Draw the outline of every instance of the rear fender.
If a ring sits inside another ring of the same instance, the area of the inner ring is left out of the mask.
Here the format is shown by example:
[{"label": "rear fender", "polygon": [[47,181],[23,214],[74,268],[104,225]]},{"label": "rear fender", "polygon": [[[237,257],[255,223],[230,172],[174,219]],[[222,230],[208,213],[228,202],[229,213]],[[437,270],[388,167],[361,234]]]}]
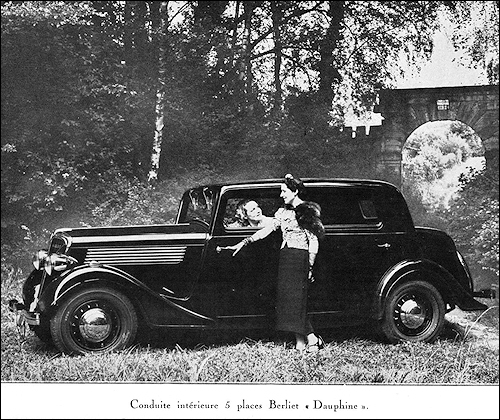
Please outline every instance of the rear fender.
[{"label": "rear fender", "polygon": [[457,303],[456,289],[461,287],[459,283],[441,266],[429,260],[406,260],[397,264],[386,272],[379,282],[376,293],[374,312],[374,317],[379,320],[382,319],[384,310],[384,302],[396,285],[413,279],[426,281],[436,287],[442,295],[444,301],[452,307]]}]

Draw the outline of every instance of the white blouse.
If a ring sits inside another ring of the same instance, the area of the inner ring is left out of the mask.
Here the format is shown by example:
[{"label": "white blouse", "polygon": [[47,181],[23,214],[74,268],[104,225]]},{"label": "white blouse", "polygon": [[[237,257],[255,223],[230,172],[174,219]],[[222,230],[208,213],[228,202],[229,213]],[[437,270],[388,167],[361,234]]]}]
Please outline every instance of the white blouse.
[{"label": "white blouse", "polygon": [[261,229],[251,236],[252,240],[258,240],[267,237],[271,232],[281,228],[283,239],[281,247],[282,248],[286,245],[290,248],[308,250],[310,254],[317,254],[319,247],[319,242],[317,236],[308,230],[300,227],[296,218],[295,210],[290,209],[281,208],[277,210],[273,219],[273,223]]}]

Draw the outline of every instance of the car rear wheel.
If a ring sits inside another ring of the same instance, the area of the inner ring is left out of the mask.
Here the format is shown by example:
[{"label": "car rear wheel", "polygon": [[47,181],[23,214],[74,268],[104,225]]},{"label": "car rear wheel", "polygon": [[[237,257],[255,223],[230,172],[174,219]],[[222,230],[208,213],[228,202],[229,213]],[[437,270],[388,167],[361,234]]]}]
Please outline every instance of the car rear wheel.
[{"label": "car rear wheel", "polygon": [[136,337],[138,321],[136,312],[130,300],[123,294],[115,290],[104,288],[90,288],[71,295],[60,305],[55,315],[51,320],[51,333],[54,343],[59,350],[68,354],[104,353],[124,349],[132,344]]},{"label": "car rear wheel", "polygon": [[444,325],[445,309],[445,305],[442,297],[438,290],[432,285],[424,281],[416,281],[409,283],[398,284],[390,293],[386,300],[384,310],[384,315],[382,323],[382,330],[387,339],[393,343],[404,341],[415,341],[432,342],[438,337]]}]

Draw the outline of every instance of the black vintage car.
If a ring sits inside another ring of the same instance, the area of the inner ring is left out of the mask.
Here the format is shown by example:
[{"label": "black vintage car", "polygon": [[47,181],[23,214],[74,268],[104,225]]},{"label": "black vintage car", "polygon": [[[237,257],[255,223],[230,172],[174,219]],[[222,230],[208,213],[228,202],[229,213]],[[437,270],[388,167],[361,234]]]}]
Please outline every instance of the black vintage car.
[{"label": "black vintage car", "polygon": [[[223,247],[235,244],[255,231],[255,227],[234,227],[236,203],[245,198],[256,200],[266,215],[271,216],[282,204],[280,197],[280,180],[256,181],[199,186],[186,191],[182,198],[175,224],[94,228],[57,229],[51,236],[47,250],[38,251],[33,260],[35,269],[26,280],[23,289],[23,303],[12,300],[11,305],[42,341],[53,342],[61,352],[76,354],[121,350],[134,343],[138,330],[147,326],[168,329],[272,329],[274,290],[281,237],[279,231],[246,247],[235,256]],[[485,291],[475,292],[471,276],[463,258],[448,235],[435,229],[415,227],[404,199],[396,187],[383,181],[334,179],[303,179],[308,194],[305,198],[320,204],[326,233],[320,244],[309,295],[309,312],[316,329],[376,322],[389,342],[435,340],[443,327],[445,314],[457,306],[466,311],[483,310],[487,307],[473,298],[487,295]]]}]

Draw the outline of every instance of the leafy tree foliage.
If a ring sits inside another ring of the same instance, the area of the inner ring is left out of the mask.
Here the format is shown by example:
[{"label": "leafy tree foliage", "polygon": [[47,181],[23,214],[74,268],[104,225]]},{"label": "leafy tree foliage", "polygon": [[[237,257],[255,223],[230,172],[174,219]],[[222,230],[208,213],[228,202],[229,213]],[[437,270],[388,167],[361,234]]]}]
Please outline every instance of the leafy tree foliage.
[{"label": "leafy tree foliage", "polygon": [[[342,128],[344,111],[370,109],[377,88],[391,86],[392,73],[401,52],[413,58],[430,55],[437,10],[445,2],[365,1],[220,1],[214,2],[158,1],[3,1],[2,6],[2,181],[2,248],[2,255],[12,255],[15,249],[23,250],[45,235],[44,230],[63,225],[154,222],[170,220],[175,211],[174,197],[188,182],[281,175],[287,171],[309,175],[348,176],[371,176],[370,145],[350,138]],[[163,123],[157,187],[147,187],[152,152],[159,90]]]},{"label": "leafy tree foliage", "polygon": [[449,224],[448,229],[457,241],[457,246],[461,248],[468,258],[467,260],[472,262],[483,270],[493,272],[497,277],[499,273],[499,187],[498,174],[485,169],[479,170],[471,169],[468,173],[464,173],[460,180],[461,184],[461,191],[459,196],[452,204],[445,216]]},{"label": "leafy tree foliage", "polygon": [[[417,224],[443,229],[451,235],[478,278],[489,278],[487,273],[498,276],[499,240],[498,236],[499,200],[499,187],[498,174],[493,167],[465,167],[465,162],[470,162],[470,158],[483,154],[480,140],[469,127],[456,121],[448,125],[441,123],[428,123],[408,139],[404,156],[405,184],[412,188],[402,188]],[[444,181],[450,172],[454,175],[453,181],[445,185]],[[436,196],[435,186],[440,186],[439,192],[443,196]],[[483,280],[483,287],[491,286]],[[454,183],[458,177],[458,185]]]},{"label": "leafy tree foliage", "polygon": [[487,70],[488,81],[492,84],[498,84],[499,80],[499,59],[500,55],[499,44],[499,1],[483,1],[463,2],[459,1],[457,2],[449,2],[447,10],[454,24],[452,35],[452,39],[456,47],[464,51],[463,60],[474,65]]},{"label": "leafy tree foliage", "polygon": [[420,202],[429,209],[449,206],[448,202],[458,188],[458,174],[465,169],[465,165],[476,163],[469,160],[473,157],[483,156],[484,152],[480,139],[471,128],[455,120],[454,122],[436,122],[428,123],[418,129],[408,138],[403,151],[403,172],[404,186],[410,186],[408,194],[414,196],[411,200]]}]

